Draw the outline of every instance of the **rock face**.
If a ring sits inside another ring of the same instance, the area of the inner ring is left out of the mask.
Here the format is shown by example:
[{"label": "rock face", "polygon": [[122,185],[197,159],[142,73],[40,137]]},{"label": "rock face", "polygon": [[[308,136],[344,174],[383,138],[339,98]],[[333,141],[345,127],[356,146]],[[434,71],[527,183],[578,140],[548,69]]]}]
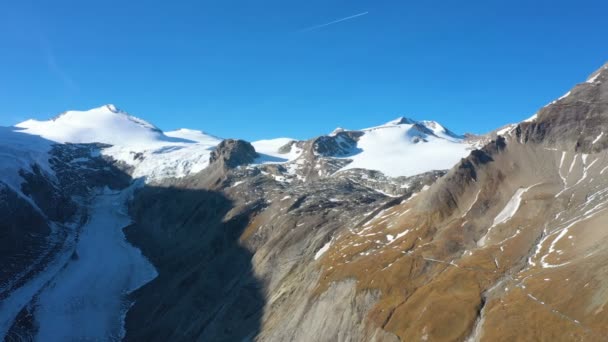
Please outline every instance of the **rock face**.
[{"label": "rock face", "polygon": [[44,216],[37,211],[25,200],[21,198],[13,191],[0,183],[0,231],[2,235],[0,242],[0,249],[2,252],[0,272],[0,277],[3,286],[7,285],[10,279],[14,279],[18,273],[29,265],[33,264],[38,257],[39,251],[45,249],[47,245],[46,239],[51,233],[51,229]]},{"label": "rock face", "polygon": [[[458,136],[434,122],[418,122],[403,118],[366,131],[336,130],[330,135],[305,141],[292,141],[278,148],[280,154],[298,156],[282,163],[262,164],[252,144],[239,140],[223,140],[210,154],[204,170],[144,184],[128,203],[133,224],[125,229],[126,237],[155,265],[159,276],[128,296],[135,302],[125,317],[126,340],[173,341],[425,341],[604,340],[608,334],[607,295],[608,229],[608,69],[604,66],[571,92],[540,110],[536,116],[519,124],[507,126],[486,136]],[[52,249],[77,231],[86,215],[86,200],[94,188],[124,188],[132,181],[125,166],[98,153],[105,145],[87,144],[61,144],[53,147],[51,163],[55,178],[36,166],[23,173],[22,193],[0,183],[1,261],[2,299],[28,280],[27,270],[43,269],[53,255]],[[408,144],[414,145],[440,139],[479,146],[450,170],[434,170],[409,177],[390,177],[374,169],[345,168],[357,153],[366,134],[406,124]],[[26,304],[10,328],[10,336],[35,336],[38,318],[31,312],[34,301]]]},{"label": "rock face", "polygon": [[252,145],[246,141],[240,140],[227,139],[222,141],[210,155],[210,163],[220,163],[229,168],[233,168],[253,162],[257,155]]}]

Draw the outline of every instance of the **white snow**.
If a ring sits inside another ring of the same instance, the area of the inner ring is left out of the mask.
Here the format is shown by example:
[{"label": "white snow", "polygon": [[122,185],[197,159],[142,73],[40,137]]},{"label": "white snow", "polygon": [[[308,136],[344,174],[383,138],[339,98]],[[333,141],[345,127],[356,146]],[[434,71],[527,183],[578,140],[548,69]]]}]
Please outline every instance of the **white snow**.
[{"label": "white snow", "polygon": [[222,140],[199,131],[183,129],[171,132],[164,133],[153,125],[119,110],[114,105],[108,105],[86,111],[68,111],[53,119],[45,121],[29,120],[17,125],[23,132],[39,136],[58,143],[104,143],[112,146],[103,150],[103,154],[133,166],[133,178],[145,177],[150,181],[171,177],[177,178],[201,171],[208,165],[210,153]]},{"label": "white snow", "polygon": [[19,313],[27,304],[31,302],[34,297],[62,268],[69,259],[75,243],[75,233],[73,237],[69,237],[64,243],[62,249],[57,253],[57,257],[43,270],[30,279],[23,285],[15,290],[10,292],[8,296],[0,301],[0,338],[5,338],[15,319]]},{"label": "white snow", "polygon": [[515,124],[510,124],[497,131],[496,134],[499,135],[503,136],[508,133],[512,131],[516,126]]},{"label": "white snow", "polygon": [[392,243],[397,241],[404,236],[408,234],[410,230],[408,229],[406,229],[406,230],[400,233],[398,233],[393,239],[392,235],[388,235],[387,236],[388,239],[388,236],[391,236],[391,239],[389,239],[389,244],[393,244]]},{"label": "white snow", "polygon": [[537,114],[535,114],[533,115],[527,119],[526,119],[522,122],[532,122],[536,120],[537,118]]},{"label": "white snow", "polygon": [[42,138],[22,133],[21,129],[13,127],[0,127],[0,181],[5,183],[11,189],[35,206],[32,201],[21,192],[21,185],[24,180],[19,174],[19,170],[31,171],[32,164],[37,164],[41,169],[45,173],[53,180],[54,174],[48,163],[49,157],[49,152],[52,147],[52,142]]},{"label": "white snow", "polygon": [[353,159],[351,163],[340,170],[359,168],[377,170],[390,177],[405,176],[411,176],[434,170],[449,169],[469,153],[469,146],[456,138],[447,139],[422,132],[414,124],[389,124],[363,130],[364,134],[358,141],[356,149],[349,155],[343,158]]},{"label": "white snow", "polygon": [[500,213],[494,218],[493,226],[503,223],[511,219],[518,209],[521,203],[522,196],[529,188],[519,188],[515,193]]},{"label": "white snow", "polygon": [[597,73],[591,76],[586,82],[587,83],[595,83],[596,81],[599,77],[601,73],[602,72],[597,72]]},{"label": "white snow", "polygon": [[458,142],[464,137],[456,135],[443,126],[439,123],[435,121],[430,121],[424,120],[419,122],[433,132],[437,136],[444,139],[456,142]]},{"label": "white snow", "polygon": [[401,125],[402,124],[415,124],[416,122],[416,121],[409,118],[403,117],[399,117],[395,119],[388,122],[381,126]]},{"label": "white snow", "polygon": [[260,157],[256,159],[256,163],[260,164],[275,163],[283,163],[295,160],[299,157],[302,151],[294,145],[292,145],[290,151],[287,153],[280,153],[278,149],[296,140],[289,138],[278,138],[274,139],[262,140],[251,142]]},{"label": "white snow", "polygon": [[35,134],[56,142],[84,143],[97,142],[115,145],[124,145],[126,140],[130,146],[140,150],[146,148],[151,144],[157,144],[161,142],[183,142],[182,140],[165,136],[158,128],[147,122],[117,110],[111,105],[108,105],[86,111],[68,111],[50,120],[45,121],[29,120],[16,125],[17,127],[24,128],[27,133]]},{"label": "white snow", "polygon": [[[463,142],[462,137],[451,132],[440,124],[434,121],[417,121],[401,117],[382,125],[361,130],[364,134],[349,154],[338,158],[352,159],[351,163],[336,172],[356,168],[361,168],[380,171],[391,177],[416,175],[427,171],[449,169],[469,153],[472,146]],[[279,149],[294,140],[289,138],[278,138],[274,139],[256,141],[252,144],[260,156],[255,162],[259,164],[276,163],[284,163],[295,161],[301,156],[302,150],[293,145],[289,153],[279,153]],[[329,135],[334,136],[338,133],[346,131],[340,127]]]},{"label": "white snow", "polygon": [[316,253],[314,257],[314,260],[317,260],[328,251],[333,241],[333,239],[332,239],[319,249]]},{"label": "white snow", "polygon": [[569,96],[571,95],[571,91],[569,91],[563,95],[557,99],[559,100],[557,101],[564,99]]},{"label": "white snow", "polygon": [[334,136],[338,134],[339,133],[346,131],[347,130],[341,127],[338,127],[332,131],[329,135],[330,136]]},{"label": "white snow", "polygon": [[126,295],[157,277],[157,272],[140,251],[126,241],[122,229],[131,222],[126,211],[125,202],[134,187],[121,192],[104,191],[97,196],[90,208],[91,217],[83,228],[76,247],[77,259],[71,260],[55,276],[49,285],[45,287],[39,295],[34,314],[35,319],[38,325],[37,340],[46,341],[91,340],[118,340],[124,336],[124,316],[130,305]]},{"label": "white snow", "polygon": [[556,103],[566,98],[571,95],[571,91],[569,91],[557,99],[544,106],[545,107],[547,107]]},{"label": "white snow", "polygon": [[481,192],[481,187],[477,192],[475,197],[474,199],[469,206],[467,210],[465,210],[461,216],[461,218],[467,217],[466,216],[477,202],[479,198],[479,196]]},{"label": "white snow", "polygon": [[534,185],[526,188],[521,188],[517,189],[514,195],[512,196],[503,209],[494,219],[493,224],[488,230],[486,234],[477,242],[478,246],[484,246],[487,240],[487,238],[493,228],[500,224],[504,223],[510,220],[515,214],[518,210],[520,206],[523,194],[533,187],[539,184]]},{"label": "white snow", "polygon": [[595,144],[604,136],[604,132],[602,132],[593,140],[592,144]]},{"label": "white snow", "polygon": [[222,139],[206,133],[202,131],[182,128],[174,131],[165,132],[164,135],[175,138],[179,138],[188,140],[209,145],[216,145]]}]

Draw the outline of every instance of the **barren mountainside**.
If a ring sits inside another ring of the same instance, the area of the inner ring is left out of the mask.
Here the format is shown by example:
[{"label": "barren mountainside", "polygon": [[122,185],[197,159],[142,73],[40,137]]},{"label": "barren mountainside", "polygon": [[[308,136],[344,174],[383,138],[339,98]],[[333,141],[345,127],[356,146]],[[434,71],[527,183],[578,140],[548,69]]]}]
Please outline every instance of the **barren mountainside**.
[{"label": "barren mountainside", "polygon": [[[602,341],[608,334],[608,317],[603,310],[608,300],[608,93],[608,67],[604,66],[567,94],[539,110],[534,117],[483,136],[459,136],[436,122],[400,118],[379,126],[358,130],[337,129],[330,134],[303,141],[286,138],[249,142],[236,139],[221,139],[193,129],[165,132],[110,105],[84,112],[67,112],[49,121],[28,121],[0,131],[0,299],[0,331],[7,341],[19,340],[242,341]],[[120,137],[133,132],[131,141]]]}]

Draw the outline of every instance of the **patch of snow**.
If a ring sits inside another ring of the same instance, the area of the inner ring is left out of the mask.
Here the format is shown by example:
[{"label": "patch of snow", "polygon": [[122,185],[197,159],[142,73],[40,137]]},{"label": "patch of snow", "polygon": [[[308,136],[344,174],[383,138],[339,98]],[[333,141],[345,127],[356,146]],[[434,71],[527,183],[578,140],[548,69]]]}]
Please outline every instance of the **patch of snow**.
[{"label": "patch of snow", "polygon": [[536,120],[538,116],[539,115],[535,114],[533,115],[527,119],[523,120],[523,122],[532,122]]},{"label": "patch of snow", "polygon": [[209,134],[199,130],[195,130],[182,128],[174,131],[165,132],[164,134],[169,137],[179,138],[191,141],[208,145],[217,145],[222,139]]},{"label": "patch of snow", "polygon": [[602,72],[597,72],[597,73],[591,76],[586,82],[587,83],[595,83],[596,81],[599,77],[601,73]]},{"label": "patch of snow", "polygon": [[600,141],[600,139],[604,136],[604,132],[602,132],[593,140],[592,144],[595,144]]},{"label": "patch of snow", "polygon": [[461,216],[461,218],[464,218],[470,211],[477,202],[479,198],[480,192],[481,194],[481,189],[479,189],[476,194],[476,195],[474,199],[471,203],[467,210],[465,210]]},{"label": "patch of snow", "polygon": [[512,131],[516,126],[517,125],[511,124],[510,124],[501,129],[496,132],[497,135],[503,136],[508,133]]},{"label": "patch of snow", "polygon": [[562,100],[571,95],[571,91],[569,91],[557,99],[544,106],[545,107],[547,107],[556,103],[561,100]]},{"label": "patch of snow", "polygon": [[519,188],[509,201],[500,213],[494,218],[493,226],[503,223],[511,219],[516,212],[519,208],[521,202],[521,198],[524,193],[529,189],[527,188]]},{"label": "patch of snow", "polygon": [[[389,240],[389,244],[393,244],[392,243],[397,241],[401,238],[407,235],[410,231],[411,230],[407,229],[406,230],[402,232],[397,234],[393,239]],[[391,236],[392,238],[392,235],[386,235],[388,236],[386,237]]]},{"label": "patch of snow", "polygon": [[338,127],[332,131],[329,135],[330,136],[335,136],[339,133],[347,131],[347,130],[341,127]]},{"label": "patch of snow", "polygon": [[333,239],[329,241],[317,251],[314,257],[314,260],[317,260],[325,254],[329,249],[333,241]]},{"label": "patch of snow", "polygon": [[293,145],[288,153],[280,153],[278,149],[296,140],[289,138],[275,138],[277,139],[262,140],[251,142],[259,156],[254,163],[261,164],[286,163],[294,160],[298,158],[302,152],[302,150]]},{"label": "patch of snow", "polygon": [[510,220],[515,214],[518,210],[520,206],[523,194],[527,192],[530,189],[534,187],[539,184],[534,185],[526,188],[517,189],[515,193],[507,203],[501,212],[494,218],[493,224],[488,230],[486,234],[477,242],[478,246],[484,246],[487,240],[487,238],[493,228],[500,224],[504,223]]},{"label": "patch of snow", "polygon": [[569,96],[571,95],[571,91],[569,91],[563,95],[557,99],[559,100],[557,101],[564,99]]}]

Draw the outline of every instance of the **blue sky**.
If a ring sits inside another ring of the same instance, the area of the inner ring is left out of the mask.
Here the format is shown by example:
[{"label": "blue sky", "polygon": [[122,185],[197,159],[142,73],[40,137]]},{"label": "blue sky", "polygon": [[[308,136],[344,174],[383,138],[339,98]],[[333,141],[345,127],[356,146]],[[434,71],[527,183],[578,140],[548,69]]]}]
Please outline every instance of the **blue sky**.
[{"label": "blue sky", "polygon": [[[22,1],[0,1],[0,125],[9,125],[28,118],[46,119],[67,109],[89,109],[110,102],[167,130],[184,127],[201,129],[222,137],[236,137],[251,140],[282,136],[305,138],[326,133],[339,126],[353,129],[376,125],[400,116],[437,120],[455,131],[481,133],[532,115],[536,110],[562,94],[608,60],[608,27],[605,23],[608,1],[553,1],[431,0],[426,1],[318,0],[296,1],[283,0],[135,1]],[[364,12],[368,14],[320,28],[306,29]]]}]

